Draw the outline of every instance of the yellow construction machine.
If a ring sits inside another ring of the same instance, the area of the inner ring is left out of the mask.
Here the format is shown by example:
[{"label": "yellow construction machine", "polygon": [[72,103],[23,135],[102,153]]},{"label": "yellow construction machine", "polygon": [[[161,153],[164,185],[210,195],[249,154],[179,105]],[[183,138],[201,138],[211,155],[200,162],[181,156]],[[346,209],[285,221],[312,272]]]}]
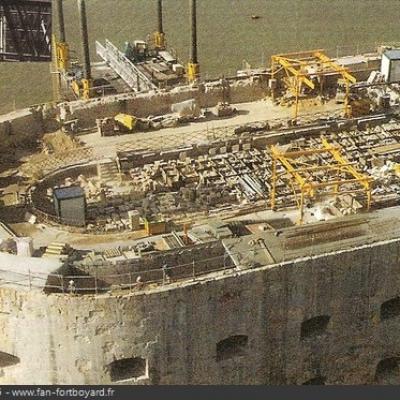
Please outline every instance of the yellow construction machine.
[{"label": "yellow construction machine", "polygon": [[116,122],[117,127],[121,130],[125,132],[133,132],[137,125],[137,118],[131,115],[120,113],[114,117],[114,121]]},{"label": "yellow construction machine", "polygon": [[323,97],[327,80],[333,75],[337,75],[342,81],[344,86],[343,93],[344,112],[345,116],[349,116],[349,103],[350,85],[356,83],[356,78],[352,75],[348,69],[340,65],[335,61],[327,56],[322,49],[310,51],[273,55],[271,59],[271,72],[272,98],[275,100],[281,89],[287,89],[289,93],[294,100],[294,120],[298,119],[300,100],[306,94],[315,96],[319,93]]}]

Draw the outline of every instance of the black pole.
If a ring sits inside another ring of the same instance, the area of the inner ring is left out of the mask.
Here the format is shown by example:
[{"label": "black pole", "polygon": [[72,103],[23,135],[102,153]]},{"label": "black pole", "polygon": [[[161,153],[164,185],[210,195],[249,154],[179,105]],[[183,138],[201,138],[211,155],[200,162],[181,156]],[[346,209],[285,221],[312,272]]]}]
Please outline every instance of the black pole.
[{"label": "black pole", "polygon": [[197,19],[196,0],[190,0],[191,25],[191,42],[192,42],[190,58],[193,64],[197,64],[198,62],[197,49]]},{"label": "black pole", "polygon": [[162,0],[158,0],[158,32],[160,33],[164,33],[163,30],[163,9]]},{"label": "black pole", "polygon": [[66,41],[65,27],[64,20],[63,4],[63,0],[57,0],[58,21],[59,25],[59,40],[61,43],[65,43]]},{"label": "black pole", "polygon": [[90,59],[89,44],[88,33],[87,22],[86,9],[85,0],[78,0],[78,6],[80,17],[81,36],[82,42],[82,46],[84,61],[83,65],[84,71],[84,79],[89,80],[91,79],[91,66]]}]

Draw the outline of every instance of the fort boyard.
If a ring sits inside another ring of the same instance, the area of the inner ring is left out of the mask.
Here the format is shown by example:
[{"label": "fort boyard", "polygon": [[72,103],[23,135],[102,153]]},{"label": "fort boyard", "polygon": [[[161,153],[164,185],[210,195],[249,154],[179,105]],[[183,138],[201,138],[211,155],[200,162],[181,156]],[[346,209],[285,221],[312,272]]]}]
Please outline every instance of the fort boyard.
[{"label": "fort boyard", "polygon": [[[1,155],[0,186],[0,384],[271,384],[400,384],[400,375],[400,193],[400,50],[395,43],[384,43],[367,54],[351,54],[338,58],[321,49],[275,55],[261,68],[247,68],[217,80],[204,79],[197,50],[196,0],[191,0],[190,63],[182,63],[167,44],[161,0],[149,2],[159,9],[154,33],[118,48],[111,41],[93,42],[88,34],[85,0],[78,0],[82,49],[71,49],[65,33],[62,0],[57,1],[54,8],[59,28],[52,42],[54,101],[0,116]],[[94,44],[100,61],[91,60],[90,47]]]}]

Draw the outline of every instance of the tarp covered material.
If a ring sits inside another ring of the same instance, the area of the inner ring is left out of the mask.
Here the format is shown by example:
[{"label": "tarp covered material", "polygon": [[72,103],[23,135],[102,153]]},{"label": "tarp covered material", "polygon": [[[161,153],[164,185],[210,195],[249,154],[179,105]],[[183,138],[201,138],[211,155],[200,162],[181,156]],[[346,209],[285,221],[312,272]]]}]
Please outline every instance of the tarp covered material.
[{"label": "tarp covered material", "polygon": [[175,113],[179,114],[179,116],[184,117],[191,116],[196,117],[200,116],[201,110],[200,106],[198,104],[195,99],[191,99],[183,102],[177,103],[171,105],[171,111]]},{"label": "tarp covered material", "polygon": [[115,121],[119,122],[120,124],[130,130],[132,130],[135,128],[137,120],[134,116],[126,114],[125,114],[122,113],[118,114],[114,117]]}]

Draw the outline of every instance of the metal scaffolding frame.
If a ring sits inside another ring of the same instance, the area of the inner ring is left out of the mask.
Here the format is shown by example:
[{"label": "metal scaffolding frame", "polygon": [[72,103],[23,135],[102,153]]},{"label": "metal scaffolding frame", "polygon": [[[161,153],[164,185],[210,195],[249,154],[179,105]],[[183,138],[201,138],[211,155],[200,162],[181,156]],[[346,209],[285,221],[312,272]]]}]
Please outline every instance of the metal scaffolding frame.
[{"label": "metal scaffolding frame", "polygon": [[[353,165],[346,160],[341,153],[342,148],[331,144],[324,138],[322,138],[322,148],[307,149],[296,151],[283,151],[276,146],[271,146],[272,166],[272,189],[270,195],[270,204],[272,209],[276,210],[276,188],[278,179],[284,175],[288,175],[295,197],[298,209],[300,210],[299,224],[302,224],[304,219],[304,207],[306,198],[314,198],[322,189],[323,195],[336,196],[347,194],[365,193],[367,200],[367,208],[369,211],[371,204],[371,194],[373,178],[369,176],[364,175],[356,170]],[[324,161],[323,165],[310,164],[303,157],[321,155],[332,158],[328,163]],[[284,172],[278,175],[277,166],[278,162],[283,166]],[[314,174],[323,172],[322,180]],[[340,189],[346,185],[350,185],[350,188]],[[362,188],[352,188],[357,185]]]},{"label": "metal scaffolding frame", "polygon": [[51,37],[52,5],[51,0],[0,0],[0,61],[51,61]]},{"label": "metal scaffolding frame", "polygon": [[346,89],[344,112],[346,116],[350,116],[349,104],[350,84],[356,82],[356,78],[352,75],[348,69],[339,65],[325,54],[323,50],[314,50],[310,51],[273,55],[271,58],[271,78],[276,79],[278,73],[283,69],[286,75],[284,79],[285,84],[292,93],[295,98],[294,119],[296,120],[299,113],[299,98],[301,91],[305,86],[314,91],[315,87],[312,77],[320,77],[322,82],[324,76],[332,74],[339,74],[343,79],[345,83]]},{"label": "metal scaffolding frame", "polygon": [[116,46],[106,39],[104,47],[100,42],[96,41],[96,51],[99,56],[118,74],[131,89],[138,92],[143,91],[158,90],[157,86],[142,72],[138,69],[136,65],[125,56]]}]

